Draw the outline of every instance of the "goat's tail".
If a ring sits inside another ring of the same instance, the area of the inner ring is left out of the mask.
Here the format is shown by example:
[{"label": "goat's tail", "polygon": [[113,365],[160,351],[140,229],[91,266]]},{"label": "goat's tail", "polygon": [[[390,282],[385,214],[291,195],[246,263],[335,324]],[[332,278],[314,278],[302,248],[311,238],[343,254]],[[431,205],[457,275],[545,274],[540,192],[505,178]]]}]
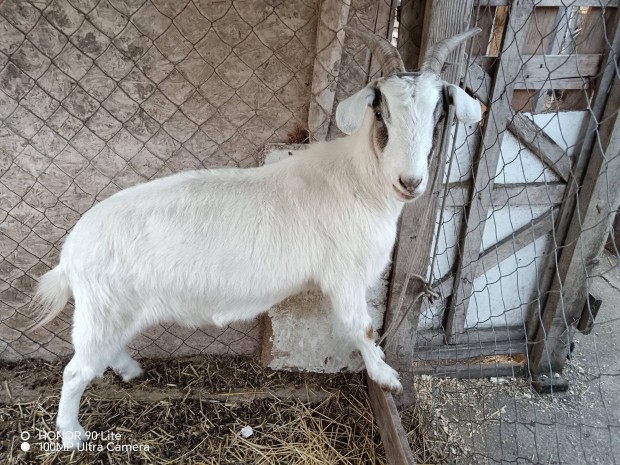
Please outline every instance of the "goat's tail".
[{"label": "goat's tail", "polygon": [[71,296],[71,292],[68,280],[64,272],[58,266],[53,269],[42,276],[39,281],[34,298],[31,305],[31,312],[35,319],[35,323],[27,331],[32,331],[50,322],[60,314]]}]

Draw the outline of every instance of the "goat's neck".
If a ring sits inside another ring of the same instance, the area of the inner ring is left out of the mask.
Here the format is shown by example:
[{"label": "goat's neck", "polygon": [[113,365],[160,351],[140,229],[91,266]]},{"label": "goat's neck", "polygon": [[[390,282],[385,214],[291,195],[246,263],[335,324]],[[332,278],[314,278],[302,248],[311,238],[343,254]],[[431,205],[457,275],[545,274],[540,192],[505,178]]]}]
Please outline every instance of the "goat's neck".
[{"label": "goat's neck", "polygon": [[392,216],[395,222],[401,214],[404,204],[395,198],[390,181],[381,168],[379,157],[375,154],[367,134],[362,131],[354,134],[333,141],[345,148],[344,169],[355,177],[355,183],[360,195],[382,214]]}]

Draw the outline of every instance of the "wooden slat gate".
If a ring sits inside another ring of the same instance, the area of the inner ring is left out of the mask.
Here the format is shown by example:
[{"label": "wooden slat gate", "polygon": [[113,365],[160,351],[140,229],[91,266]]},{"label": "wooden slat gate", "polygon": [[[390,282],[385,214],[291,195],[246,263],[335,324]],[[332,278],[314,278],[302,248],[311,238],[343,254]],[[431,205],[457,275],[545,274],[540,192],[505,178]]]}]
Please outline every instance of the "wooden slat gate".
[{"label": "wooden slat gate", "polygon": [[[414,54],[436,41],[478,24],[484,31],[451,59],[466,66],[450,66],[442,78],[453,83],[463,82],[467,90],[481,101],[486,112],[478,127],[453,126],[454,149],[435,156],[431,174],[454,154],[453,172],[444,175],[448,186],[445,202],[443,187],[405,208],[394,257],[386,324],[391,324],[399,307],[410,310],[405,321],[392,337],[387,352],[388,361],[403,372],[483,376],[526,370],[528,356],[532,376],[562,370],[571,334],[581,317],[587,298],[586,280],[588,265],[582,255],[594,256],[608,231],[599,224],[616,209],[618,199],[608,197],[606,205],[590,203],[617,179],[615,163],[605,156],[616,141],[616,74],[618,30],[617,3],[582,1],[566,6],[562,1],[496,0],[455,2],[403,1],[399,42],[401,52]],[[411,272],[429,276],[442,299],[436,305],[413,301],[422,284],[412,281],[403,296],[406,275]],[[429,257],[439,249],[433,242],[439,227],[446,257],[431,271]],[[441,205],[450,212],[439,226],[433,221]],[[455,166],[464,160],[472,165],[455,177]],[[515,159],[520,163],[523,179],[514,178]],[[503,289],[504,281],[516,280],[516,289]],[[416,19],[424,11],[423,31]],[[487,356],[474,365],[463,361]],[[451,220],[452,234],[446,230]]]}]

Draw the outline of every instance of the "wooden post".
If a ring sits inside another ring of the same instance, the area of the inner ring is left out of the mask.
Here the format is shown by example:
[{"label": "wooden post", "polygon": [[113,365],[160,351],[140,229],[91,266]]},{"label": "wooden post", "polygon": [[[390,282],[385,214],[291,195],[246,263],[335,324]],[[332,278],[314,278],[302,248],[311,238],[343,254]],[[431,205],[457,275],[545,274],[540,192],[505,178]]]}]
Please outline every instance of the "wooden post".
[{"label": "wooden post", "polygon": [[473,291],[476,263],[479,257],[486,220],[492,203],[491,197],[503,138],[509,121],[514,112],[511,105],[515,82],[522,66],[521,50],[526,38],[526,25],[531,16],[535,6],[532,0],[520,0],[512,4],[502,46],[502,52],[492,85],[489,99],[490,107],[484,124],[485,130],[476,158],[478,162],[475,172],[474,181],[470,194],[471,203],[468,209],[466,225],[460,249],[461,253],[461,260],[455,276],[452,301],[447,311],[445,323],[447,341],[451,344],[465,341],[466,335],[464,329],[468,304]]},{"label": "wooden post", "polygon": [[[388,302],[384,327],[389,327],[397,316],[399,306],[403,311],[412,305],[415,296],[421,289],[422,284],[416,281],[410,283],[403,301],[399,301],[408,271],[425,276],[427,272],[435,228],[435,220],[440,198],[442,176],[446,160],[445,149],[442,153],[435,154],[429,170],[430,176],[439,176],[435,191],[426,195],[404,208],[394,254],[392,276],[388,293]],[[425,44],[430,44],[469,29],[473,0],[453,2],[444,0],[431,2],[427,0],[424,29]],[[390,344],[386,352],[386,359],[394,368],[405,371],[410,370],[413,362],[415,339],[422,301],[418,300],[401,325],[390,337]],[[461,74],[461,66],[451,66],[442,75],[443,80],[458,84]],[[462,44],[447,60],[451,62],[461,63],[465,44]],[[446,120],[447,129],[443,132],[449,136],[453,114],[453,110]]]},{"label": "wooden post", "polygon": [[350,0],[323,0],[321,4],[319,19],[317,28],[316,51],[313,73],[310,105],[308,119],[308,128],[311,142],[325,140],[329,127],[337,85],[337,80],[340,68],[344,41],[344,32],[343,28],[347,23],[350,4]]},{"label": "wooden post", "polygon": [[[385,38],[391,42],[394,26],[395,4],[395,0],[378,0],[375,24],[374,33],[378,36]],[[375,56],[373,55],[370,60],[368,72],[368,81],[381,77],[381,66]]]},{"label": "wooden post", "polygon": [[620,81],[616,75],[598,131],[597,141],[594,147],[576,203],[576,207],[558,263],[556,272],[547,300],[543,315],[554,315],[549,326],[541,326],[539,335],[532,349],[530,366],[535,375],[561,372],[566,361],[569,349],[571,332],[579,323],[588,295],[588,275],[609,231],[609,226],[618,205],[620,189],[620,118],[617,111],[620,106]]},{"label": "wooden post", "polygon": [[418,65],[421,48],[422,36],[424,28],[423,24],[424,18],[425,0],[403,0],[400,9],[400,18],[398,40],[397,48],[402,58],[406,69],[411,70],[417,69]]},{"label": "wooden post", "polygon": [[393,398],[389,392],[383,391],[379,385],[368,377],[368,392],[373,412],[379,428],[379,430],[386,454],[386,460],[388,465],[415,465],[413,456]]}]

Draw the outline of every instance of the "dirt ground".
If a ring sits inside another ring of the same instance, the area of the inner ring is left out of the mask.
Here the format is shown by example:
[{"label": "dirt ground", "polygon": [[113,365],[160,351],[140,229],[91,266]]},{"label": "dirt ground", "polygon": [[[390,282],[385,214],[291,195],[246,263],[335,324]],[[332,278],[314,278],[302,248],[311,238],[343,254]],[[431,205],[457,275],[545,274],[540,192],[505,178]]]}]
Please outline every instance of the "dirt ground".
[{"label": "dirt ground", "polygon": [[[349,464],[385,463],[384,453],[361,375],[318,375],[276,372],[263,369],[251,359],[238,357],[202,357],[174,360],[143,360],[146,376],[127,385],[110,371],[88,389],[83,399],[80,418],[87,431],[94,435],[85,452],[50,451],[58,444],[53,434],[63,364],[32,361],[0,366],[2,389],[0,396],[0,463],[21,464],[107,464],[111,463],[264,464]],[[252,428],[252,436],[245,438],[240,434],[247,425]],[[21,448],[26,441],[31,447],[25,453]]]}]

